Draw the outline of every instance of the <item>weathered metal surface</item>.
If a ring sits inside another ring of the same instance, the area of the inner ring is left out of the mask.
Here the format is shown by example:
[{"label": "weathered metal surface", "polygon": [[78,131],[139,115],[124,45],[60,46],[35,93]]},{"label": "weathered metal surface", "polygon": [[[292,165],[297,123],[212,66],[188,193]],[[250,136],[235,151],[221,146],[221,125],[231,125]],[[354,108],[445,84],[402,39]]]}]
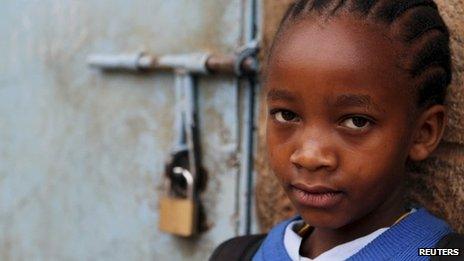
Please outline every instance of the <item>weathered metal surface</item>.
[{"label": "weathered metal surface", "polygon": [[172,140],[174,89],[174,75],[167,73],[124,74],[104,73],[87,68],[86,57],[92,53],[125,53],[141,50],[148,50],[155,55],[198,52],[232,53],[239,44],[242,0],[168,1],[119,0],[115,1],[63,1],[59,0],[27,1],[6,0],[0,3],[0,31],[3,37],[0,46],[0,192],[0,260],[206,260],[214,247],[223,240],[234,235],[237,225],[235,212],[237,176],[237,166],[234,161],[239,141],[237,110],[239,98],[235,79],[231,77],[199,78],[199,113],[203,152],[203,162],[209,174],[207,188],[202,194],[210,228],[206,233],[192,240],[176,238],[158,231],[158,201],[162,188],[162,173]]}]

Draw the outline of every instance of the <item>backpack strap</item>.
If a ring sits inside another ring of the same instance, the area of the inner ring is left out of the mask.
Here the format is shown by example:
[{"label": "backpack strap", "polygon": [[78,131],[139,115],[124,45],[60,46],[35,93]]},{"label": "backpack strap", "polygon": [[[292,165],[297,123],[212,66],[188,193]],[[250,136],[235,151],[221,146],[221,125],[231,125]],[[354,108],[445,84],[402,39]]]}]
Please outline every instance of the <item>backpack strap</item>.
[{"label": "backpack strap", "polygon": [[435,248],[440,248],[445,249],[443,248],[452,249],[459,249],[459,255],[457,256],[435,256],[431,257],[431,261],[455,260],[462,260],[464,253],[464,235],[456,233],[453,232],[446,235],[442,238],[440,240],[436,245]]},{"label": "backpack strap", "polygon": [[212,261],[233,261],[252,260],[252,258],[259,248],[261,244],[264,240],[267,234],[261,234],[259,235],[249,235],[237,237],[227,240],[217,247],[211,256],[209,260]]}]

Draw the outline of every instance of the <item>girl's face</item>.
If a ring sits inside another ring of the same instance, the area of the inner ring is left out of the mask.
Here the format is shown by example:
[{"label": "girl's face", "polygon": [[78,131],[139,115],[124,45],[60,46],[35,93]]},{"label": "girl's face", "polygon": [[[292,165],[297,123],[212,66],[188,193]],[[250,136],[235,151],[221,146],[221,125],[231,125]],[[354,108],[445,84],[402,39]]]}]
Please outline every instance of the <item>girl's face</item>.
[{"label": "girl's face", "polygon": [[405,72],[397,66],[398,48],[382,34],[383,30],[349,18],[336,18],[321,25],[308,19],[289,26],[279,37],[269,61],[265,82],[266,103],[268,108],[267,135],[268,157],[272,168],[293,204],[306,222],[316,227],[339,228],[370,215],[381,216],[402,203],[402,185],[405,172],[405,165],[411,145],[414,122],[415,101],[411,94],[410,80]]}]

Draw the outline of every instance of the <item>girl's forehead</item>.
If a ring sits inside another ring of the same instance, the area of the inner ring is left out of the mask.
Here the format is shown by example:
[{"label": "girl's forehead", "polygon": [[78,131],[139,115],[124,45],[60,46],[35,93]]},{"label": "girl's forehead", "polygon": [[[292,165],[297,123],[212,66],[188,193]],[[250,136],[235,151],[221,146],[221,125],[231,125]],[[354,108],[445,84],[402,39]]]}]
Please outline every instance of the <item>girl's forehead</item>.
[{"label": "girl's forehead", "polygon": [[[386,63],[389,65],[394,65],[399,51],[398,46],[385,35],[383,27],[377,25],[373,25],[348,17],[341,17],[327,21],[322,25],[312,20],[308,19],[299,21],[292,25],[287,26],[279,36],[273,49],[270,62],[283,62],[287,61],[298,62],[313,62],[325,61],[327,66],[336,66],[341,65],[350,66],[361,59],[363,63],[370,62],[375,62],[382,58],[382,63]],[[328,64],[334,61],[333,65]]]},{"label": "girl's forehead", "polygon": [[385,88],[396,90],[405,88],[411,84],[408,74],[398,66],[398,48],[395,43],[389,40],[380,29],[357,21],[351,18],[338,18],[329,21],[322,26],[310,20],[301,21],[284,29],[277,40],[271,54],[265,76],[265,86],[276,87],[292,86],[302,88],[311,86],[328,85],[343,85],[356,87]]},{"label": "girl's forehead", "polygon": [[[264,82],[266,96],[272,98],[273,95],[269,90],[284,90],[293,95],[293,104],[300,104],[297,106],[319,104],[324,107],[335,108],[335,104],[350,105],[358,105],[378,111],[382,111],[389,107],[400,107],[405,108],[412,104],[412,81],[407,73],[397,65],[397,48],[394,43],[385,38],[383,32],[375,31],[373,27],[348,19],[335,19],[322,26],[307,20],[290,27],[280,35],[278,41],[270,58]],[[282,91],[279,96],[284,97]],[[271,103],[273,99],[266,99]]]}]

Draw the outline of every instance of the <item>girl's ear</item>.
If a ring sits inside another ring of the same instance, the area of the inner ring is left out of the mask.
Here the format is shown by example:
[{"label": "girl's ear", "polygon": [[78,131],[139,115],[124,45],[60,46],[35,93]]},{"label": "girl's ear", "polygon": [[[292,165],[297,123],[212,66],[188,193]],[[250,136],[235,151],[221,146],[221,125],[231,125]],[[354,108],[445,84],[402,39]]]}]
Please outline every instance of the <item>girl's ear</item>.
[{"label": "girl's ear", "polygon": [[415,133],[413,135],[413,142],[409,154],[409,158],[414,161],[420,161],[426,159],[436,148],[440,142],[446,126],[447,118],[447,112],[445,106],[441,105],[435,105],[422,112],[417,122]]}]

